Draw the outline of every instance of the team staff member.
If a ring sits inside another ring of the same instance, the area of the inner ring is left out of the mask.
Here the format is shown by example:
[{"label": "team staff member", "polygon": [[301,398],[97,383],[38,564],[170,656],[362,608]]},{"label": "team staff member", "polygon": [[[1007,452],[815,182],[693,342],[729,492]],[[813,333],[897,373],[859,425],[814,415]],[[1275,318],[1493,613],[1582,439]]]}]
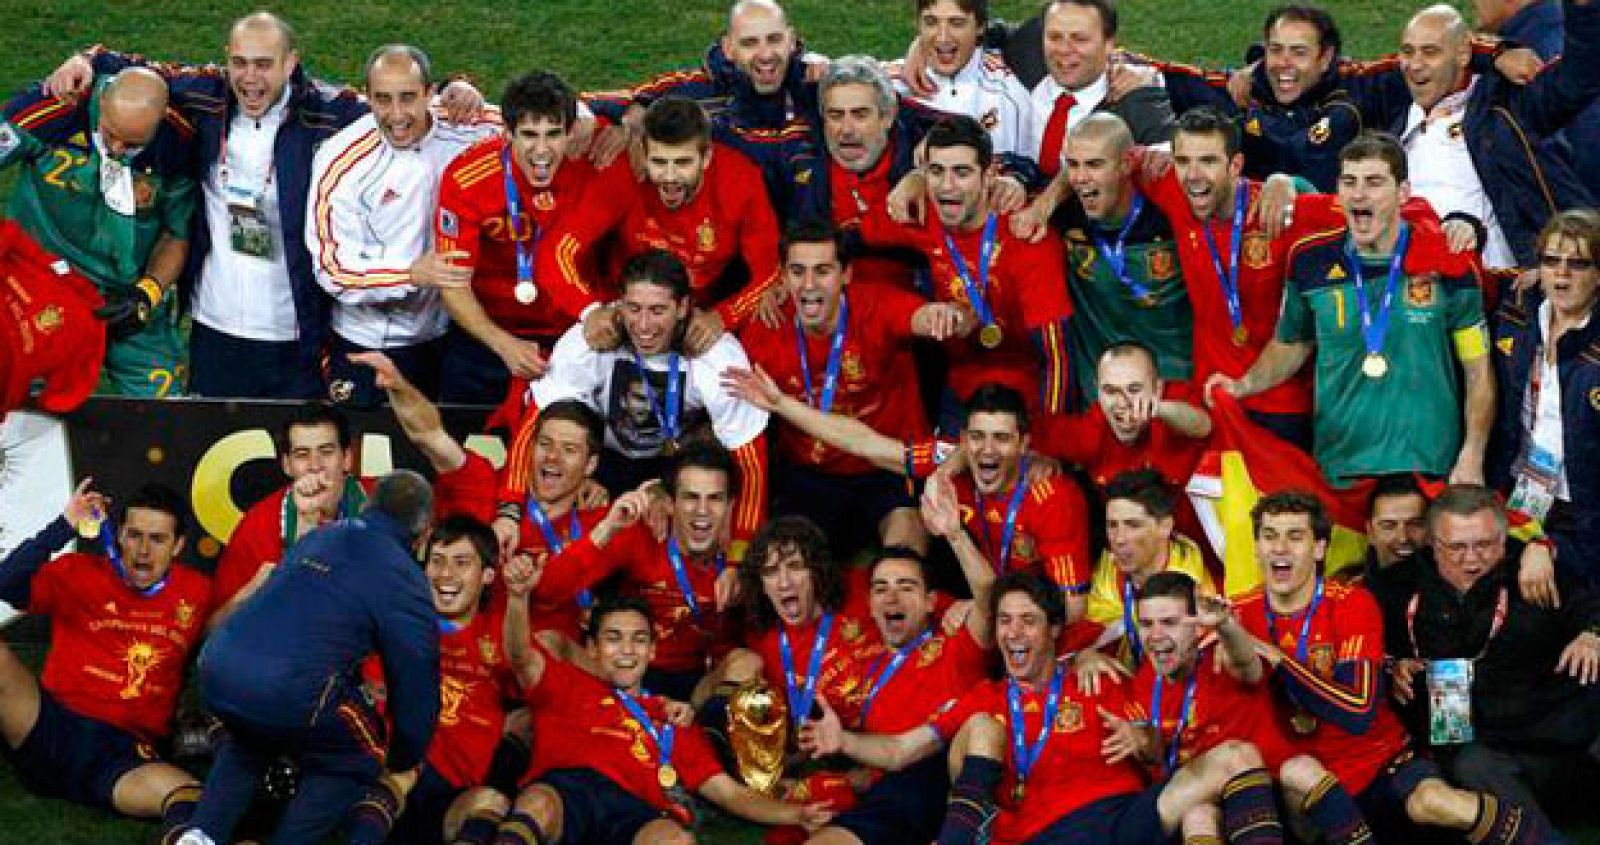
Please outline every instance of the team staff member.
[{"label": "team staff member", "polygon": [[442,364],[442,401],[493,405],[505,398],[510,376],[531,379],[545,372],[547,351],[591,301],[588,291],[555,284],[546,268],[535,269],[542,243],[559,222],[573,217],[589,193],[608,194],[629,189],[633,178],[626,162],[602,170],[581,156],[572,130],[579,117],[577,95],[559,76],[542,70],[516,77],[506,87],[500,104],[506,137],[483,141],[460,155],[445,168],[439,189],[439,207],[434,230],[435,252],[456,268],[471,270],[471,289],[445,289],[441,295],[452,320]]},{"label": "team staff member", "polygon": [[145,69],[128,69],[97,79],[87,97],[73,104],[44,93],[36,85],[6,103],[0,127],[0,166],[22,165],[22,176],[9,204],[9,215],[43,247],[92,281],[106,302],[96,314],[105,320],[110,343],[106,352],[101,389],[117,394],[151,397],[183,392],[186,344],[178,328],[174,286],[189,250],[189,224],[195,205],[194,183],[189,175],[194,139],[194,126],[168,111],[169,87],[157,74]]},{"label": "team staff member", "polygon": [[[1339,198],[1346,222],[1335,229],[1309,234],[1293,245],[1287,258],[1290,281],[1276,335],[1245,374],[1236,380],[1218,372],[1207,381],[1242,399],[1276,386],[1294,374],[1315,352],[1315,458],[1334,484],[1347,484],[1359,476],[1416,471],[1457,481],[1482,482],[1485,451],[1494,412],[1494,391],[1478,276],[1467,257],[1450,253],[1437,230],[1405,223],[1399,210],[1410,194],[1405,153],[1392,136],[1367,132],[1340,152]],[[1456,375],[1458,361],[1464,376],[1464,390]]]},{"label": "team staff member", "polygon": [[917,0],[917,37],[925,54],[924,72],[934,93],[917,97],[925,104],[946,113],[966,116],[977,122],[991,137],[991,148],[998,153],[1030,157],[1034,151],[1033,112],[1027,89],[1015,78],[999,54],[980,49],[980,39],[988,17],[988,0]]},{"label": "team staff member", "polygon": [[1265,659],[1280,722],[1294,755],[1277,772],[1286,800],[1334,842],[1399,841],[1410,822],[1461,831],[1472,843],[1542,843],[1566,841],[1537,813],[1506,798],[1460,790],[1445,783],[1433,762],[1414,756],[1404,729],[1383,698],[1383,620],[1376,601],[1363,589],[1324,580],[1319,571],[1332,526],[1320,501],[1306,494],[1290,491],[1264,496],[1251,511],[1263,588],[1239,600],[1235,613]]},{"label": "team staff member", "polygon": [[419,49],[405,45],[387,45],[372,52],[365,70],[366,95],[374,110],[345,128],[319,148],[313,163],[310,192],[312,206],[304,234],[318,282],[334,299],[331,319],[332,335],[328,359],[329,395],[335,402],[375,407],[383,397],[369,370],[348,360],[352,352],[383,351],[427,396],[436,394],[439,386],[439,342],[447,324],[436,287],[464,287],[471,275],[468,269],[452,266],[431,248],[433,217],[442,172],[456,155],[497,128],[489,121],[461,124],[437,120],[431,112],[433,82],[430,59]]},{"label": "team staff member", "polygon": [[[199,786],[190,774],[158,758],[152,745],[168,736],[190,653],[198,643],[211,607],[209,579],[175,562],[185,541],[183,498],[165,487],[143,487],[120,506],[111,520],[108,500],[83,480],[58,518],[39,534],[18,546],[0,565],[0,601],[50,618],[50,649],[38,680],[4,643],[0,645],[0,736],[17,777],[33,792],[136,817],[161,818],[168,829],[186,823],[195,806]],[[74,532],[96,534],[105,554],[70,553],[51,561],[52,554],[72,540]]]},{"label": "team staff member", "polygon": [[[858,283],[840,233],[828,223],[811,220],[790,225],[781,244],[782,272],[787,295],[776,328],[754,320],[738,335],[753,363],[774,376],[788,393],[823,411],[848,415],[893,438],[916,441],[928,434],[909,346],[913,336],[942,341],[962,320],[961,312],[950,303],[930,303],[901,288]],[[903,479],[838,450],[785,424],[776,433],[777,454],[773,482],[775,513],[802,513],[825,529],[842,555],[876,538],[888,544],[925,548],[926,542]]]},{"label": "team staff member", "polygon": [[522,791],[498,832],[497,845],[532,845],[557,841],[579,845],[691,843],[692,794],[701,796],[729,813],[760,824],[819,826],[831,815],[822,804],[788,804],[752,791],[723,771],[702,728],[670,719],[667,699],[644,690],[643,676],[655,653],[655,629],[646,603],[634,597],[609,597],[597,603],[585,629],[586,656],[596,671],[585,671],[531,644],[524,601],[535,573],[520,559],[508,569],[508,603],[505,637],[509,656],[533,716],[534,758]]},{"label": "team staff member", "polygon": [[[692,308],[689,271],[669,251],[651,250],[631,257],[621,272],[623,347],[605,350],[591,348],[582,323],[567,330],[552,353],[550,372],[528,386],[533,409],[564,399],[578,399],[598,411],[607,419],[606,450],[598,471],[608,488],[618,492],[634,489],[647,480],[659,477],[672,453],[681,447],[701,417],[709,417],[711,433],[734,457],[740,477],[740,495],[734,504],[731,557],[742,560],[743,545],[759,526],[767,502],[765,436],[768,414],[727,394],[720,385],[720,372],[729,367],[748,367],[743,349],[732,335],[721,336],[704,353],[690,356],[682,350]],[[522,512],[534,416],[529,413],[516,434],[501,478],[500,505],[502,517],[515,518]]]},{"label": "team staff member", "polygon": [[[199,662],[201,696],[228,731],[210,770],[193,826],[210,840],[226,842],[255,794],[266,762],[285,753],[300,767],[301,782],[276,830],[274,842],[316,842],[331,833],[382,774],[410,771],[422,763],[440,714],[439,631],[427,581],[413,556],[431,524],[432,492],[426,480],[412,471],[398,470],[377,481],[372,502],[359,516],[313,533],[298,544],[252,599],[242,604],[209,638]],[[360,662],[375,653],[382,661],[392,733],[386,750],[380,744],[385,732],[372,706],[358,688]]]}]

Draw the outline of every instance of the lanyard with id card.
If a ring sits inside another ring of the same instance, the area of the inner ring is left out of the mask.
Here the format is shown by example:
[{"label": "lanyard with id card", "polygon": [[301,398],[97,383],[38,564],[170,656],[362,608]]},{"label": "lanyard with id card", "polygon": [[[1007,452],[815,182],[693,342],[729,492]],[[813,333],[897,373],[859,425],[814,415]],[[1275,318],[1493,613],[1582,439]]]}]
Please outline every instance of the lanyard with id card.
[{"label": "lanyard with id card", "polygon": [[[1426,659],[1426,680],[1428,709],[1429,741],[1431,745],[1458,745],[1472,742],[1475,738],[1472,714],[1472,693],[1476,661],[1482,658],[1504,624],[1509,602],[1508,589],[1501,587],[1489,633],[1482,648],[1476,656],[1468,658]],[[1413,653],[1421,659],[1422,653],[1416,640],[1414,620],[1420,601],[1420,594],[1413,594],[1407,608],[1407,627]]]},{"label": "lanyard with id card", "polygon": [[1507,504],[1508,508],[1528,515],[1538,521],[1543,522],[1556,502],[1562,471],[1563,458],[1536,438],[1539,403],[1545,366],[1543,349],[1538,349],[1533,363],[1529,387],[1529,406],[1525,454],[1514,464],[1513,473],[1516,480]]},{"label": "lanyard with id card", "polygon": [[235,253],[269,261],[273,259],[275,254],[271,229],[268,224],[265,206],[265,199],[272,180],[272,161],[269,156],[261,178],[243,172],[243,168],[230,167],[227,160],[227,137],[224,131],[217,169],[217,177],[229,213],[230,248]]}]

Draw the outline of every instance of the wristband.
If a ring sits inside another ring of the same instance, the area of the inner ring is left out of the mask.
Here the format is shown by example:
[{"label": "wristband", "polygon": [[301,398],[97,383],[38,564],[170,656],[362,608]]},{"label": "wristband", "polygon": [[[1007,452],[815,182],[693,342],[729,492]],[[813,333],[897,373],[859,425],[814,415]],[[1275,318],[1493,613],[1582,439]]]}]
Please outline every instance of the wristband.
[{"label": "wristband", "polygon": [[160,301],[164,295],[164,289],[159,281],[153,275],[145,274],[135,283],[135,287],[146,296],[148,303],[148,308],[153,310]]}]

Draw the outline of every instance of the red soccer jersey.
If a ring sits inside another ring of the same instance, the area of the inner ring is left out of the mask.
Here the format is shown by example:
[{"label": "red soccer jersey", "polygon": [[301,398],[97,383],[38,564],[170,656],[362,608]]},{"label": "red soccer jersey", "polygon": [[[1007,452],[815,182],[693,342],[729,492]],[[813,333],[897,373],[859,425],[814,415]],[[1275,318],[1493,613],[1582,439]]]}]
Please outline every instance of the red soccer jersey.
[{"label": "red soccer jersey", "polygon": [[[871,209],[884,209],[894,185],[890,177],[894,150],[892,141],[870,171],[858,174],[843,167],[830,157],[827,161],[831,211],[834,224],[842,231],[859,231],[864,218]],[[907,261],[882,253],[855,256],[851,263],[852,280],[857,284],[882,284],[906,290],[910,290],[914,282],[914,266]]]},{"label": "red soccer jersey", "polygon": [[0,219],[0,352],[0,416],[25,404],[35,379],[42,378],[46,385],[34,400],[40,409],[59,414],[73,410],[89,396],[98,381],[106,342],[105,324],[92,314],[103,302],[93,283],[39,245],[14,221]]},{"label": "red soccer jersey", "polygon": [[[554,630],[575,641],[580,641],[585,615],[576,596],[554,601],[532,596],[529,601],[530,630]],[[577,528],[574,532],[571,510],[553,519],[551,527],[555,532],[563,550],[586,536],[608,514],[608,507],[577,510]],[[517,549],[532,553],[536,558],[557,553],[550,546],[548,539],[535,522],[529,518],[524,507]]]},{"label": "red soccer jersey", "polygon": [[[1267,238],[1259,222],[1252,220],[1262,183],[1243,179],[1248,195],[1239,248],[1238,295],[1244,337],[1236,336],[1225,292],[1204,233],[1209,228],[1223,272],[1231,272],[1233,245],[1231,205],[1203,223],[1194,216],[1175,168],[1153,183],[1141,183],[1140,188],[1165,214],[1173,230],[1194,316],[1194,383],[1199,386],[1214,372],[1238,379],[1247,371],[1274,335],[1282,299],[1288,238]],[[1311,409],[1310,368],[1276,387],[1243,401],[1247,409],[1278,414],[1308,414]]]},{"label": "red soccer jersey", "polygon": [[894,653],[885,647],[862,650],[853,657],[858,665],[851,673],[865,680],[860,717],[860,728],[874,734],[896,734],[933,721],[970,690],[985,680],[988,654],[964,625],[955,635],[937,632],[910,654],[881,687],[878,680],[893,661]]},{"label": "red soccer jersey", "polygon": [[568,278],[558,280],[548,268],[539,265],[534,277],[539,295],[531,305],[517,302],[514,291],[517,282],[516,243],[520,239],[531,258],[536,260],[546,233],[580,206],[588,194],[627,189],[633,178],[625,158],[603,171],[597,171],[586,159],[569,157],[562,161],[549,187],[536,190],[517,166],[511,167],[522,213],[515,223],[509,217],[502,153],[508,143],[503,136],[482,141],[458,155],[442,173],[435,227],[436,251],[442,253],[460,250],[468,255],[456,263],[475,268],[471,288],[493,322],[519,338],[554,338],[569,327],[592,298],[586,288],[570,286]]},{"label": "red soccer jersey", "polygon": [[715,584],[723,566],[683,556],[684,572],[695,600],[693,610],[679,585],[665,543],[656,540],[647,524],[640,522],[618,532],[603,550],[596,547],[589,535],[549,561],[532,596],[538,602],[572,604],[580,589],[589,588],[616,571],[625,573],[624,589],[645,599],[656,631],[656,656],[651,667],[666,672],[705,671],[709,660],[719,658],[732,649],[731,616],[716,609]]},{"label": "red soccer jersey", "polygon": [[[919,439],[928,434],[913,362],[909,353],[912,317],[925,302],[914,294],[882,285],[864,286],[855,282],[845,289],[849,311],[836,391],[830,410],[859,420],[886,436],[904,440]],[[785,306],[784,322],[775,329],[759,321],[748,322],[739,337],[752,363],[764,368],[785,392],[804,399],[807,393],[800,361],[791,299]],[[785,461],[792,465],[815,468],[837,475],[857,475],[875,471],[872,463],[839,451],[785,423],[778,424],[777,445]],[[813,406],[820,400],[831,349],[833,329],[820,334],[806,334]]]},{"label": "red soccer jersey", "polygon": [[[1196,683],[1193,703],[1186,718],[1180,719],[1188,681],[1164,681],[1162,690],[1160,721],[1162,760],[1163,767],[1181,720],[1183,728],[1178,744],[1178,765],[1182,766],[1227,740],[1252,742],[1262,754],[1269,769],[1274,772],[1292,753],[1278,723],[1272,694],[1266,681],[1252,685],[1237,680],[1216,662],[1215,646],[1200,649],[1195,661]],[[1154,704],[1155,674],[1148,661],[1142,661],[1129,692],[1140,721],[1149,721]]]},{"label": "red soccer jersey", "polygon": [[[858,591],[847,592],[846,606],[835,612],[816,684],[816,695],[827,700],[845,724],[852,724],[858,716],[865,692],[866,681],[862,674],[863,667],[853,658],[864,652],[873,653],[882,646],[876,627],[871,621],[864,597],[852,598]],[[820,615],[798,626],[787,626],[780,621],[775,628],[759,632],[747,640],[747,647],[761,657],[763,664],[763,677],[775,694],[784,695],[787,688],[781,645],[783,637],[787,635],[796,676],[796,691],[800,690],[810,666],[812,653],[821,619]]]},{"label": "red soccer jersey", "polygon": [[210,578],[182,565],[172,565],[165,586],[152,596],[141,596],[122,581],[104,557],[71,552],[45,565],[32,577],[29,612],[51,617],[51,645],[40,684],[71,711],[112,725],[147,741],[166,737],[183,682],[185,666],[202,633],[213,604]]},{"label": "red soccer jersey", "polygon": [[464,464],[455,470],[438,474],[433,484],[435,499],[434,510],[437,518],[458,514],[468,515],[486,524],[492,522],[496,515],[496,498],[497,482],[496,471],[485,457],[468,449]]},{"label": "red soccer jersey", "polygon": [[[1024,800],[1018,805],[1013,792],[1018,777],[1011,746],[1007,680],[991,680],[975,687],[932,723],[937,734],[949,743],[969,717],[981,713],[988,714],[1004,725],[1008,736],[1004,761],[1005,771],[995,796],[1000,810],[992,828],[992,842],[1003,843],[1027,842],[1056,821],[1098,800],[1142,790],[1146,784],[1142,770],[1132,759],[1115,765],[1105,764],[1100,747],[1107,734],[1097,708],[1128,717],[1133,717],[1122,683],[1105,683],[1097,697],[1080,690],[1070,675],[1063,682],[1055,722],[1041,754],[1027,777]],[[1024,689],[1021,698],[1024,746],[1032,748],[1042,725],[1049,689]]]},{"label": "red soccer jersey", "polygon": [[[427,752],[425,762],[451,784],[459,789],[483,784],[504,728],[504,701],[515,694],[515,682],[502,643],[504,605],[497,603],[490,609],[476,614],[471,622],[456,631],[440,631],[440,684],[441,708],[436,730]],[[363,675],[372,686],[383,689],[382,663],[375,655],[363,662]]]},{"label": "red soccer jersey", "polygon": [[[687,267],[696,302],[704,308],[714,304],[726,327],[739,329],[754,312],[763,294],[778,282],[778,227],[759,168],[735,148],[715,144],[698,192],[678,209],[667,209],[654,186],[642,180],[624,184],[621,180],[586,194],[575,215],[562,218],[549,243],[540,245],[539,274],[541,278],[559,277],[575,289],[603,289],[584,280],[584,269],[598,243],[610,232],[618,234],[622,257],[653,249],[664,249],[676,255]],[[719,301],[713,299],[717,282],[736,257],[748,266],[750,281],[742,291]]]},{"label": "red soccer jersey", "polygon": [[1086,469],[1096,486],[1103,489],[1116,475],[1129,470],[1156,469],[1169,484],[1181,489],[1186,486],[1204,450],[1206,440],[1187,437],[1173,430],[1162,420],[1152,419],[1144,434],[1132,443],[1123,443],[1113,433],[1101,407],[1097,403],[1079,415],[1046,414],[1034,422],[1031,440],[1034,449]]},{"label": "red soccer jersey", "polygon": [[[1408,742],[1406,732],[1382,695],[1383,625],[1380,610],[1369,592],[1362,588],[1330,581],[1325,584],[1326,593],[1311,621],[1304,665],[1296,662],[1298,636],[1305,621],[1305,612],[1275,619],[1270,629],[1265,593],[1258,590],[1240,599],[1235,609],[1240,621],[1252,635],[1281,649],[1286,657],[1273,674],[1277,718],[1293,752],[1314,755],[1354,796],[1366,789],[1378,772],[1404,750]],[[1313,700],[1325,710],[1360,719],[1364,713],[1370,720],[1359,734],[1324,718],[1307,719],[1302,703]],[[1290,700],[1290,689],[1299,702]]]},{"label": "red soccer jersey", "polygon": [[[585,768],[607,777],[624,790],[657,809],[679,815],[682,811],[669,801],[658,781],[660,758],[654,741],[607,684],[598,678],[545,652],[543,675],[536,686],[524,692],[531,717],[531,766],[521,784],[531,783],[550,770]],[[671,761],[685,788],[694,793],[708,780],[723,771],[708,740],[698,726],[676,728]],[[658,729],[665,721],[664,699],[653,696],[635,696]]]},{"label": "red soccer jersey", "polygon": [[[1019,505],[1006,571],[1037,569],[1054,584],[1074,594],[1086,593],[1089,587],[1091,563],[1089,556],[1087,505],[1077,485],[1068,478],[1057,476],[1030,486]],[[1015,488],[978,499],[970,474],[963,473],[954,479],[964,526],[992,565],[999,571],[1002,565],[1005,522]]]},{"label": "red soccer jersey", "polygon": [[[289,494],[290,486],[286,485],[249,508],[229,538],[213,574],[213,595],[217,608],[225,605],[253,578],[263,565],[275,565],[281,561],[286,551],[284,538],[288,529],[285,499]],[[364,491],[370,495],[370,481],[362,479],[360,483]],[[341,513],[355,505],[340,500]]]},{"label": "red soccer jersey", "polygon": [[[986,300],[1003,338],[994,350],[983,347],[979,331],[945,342],[950,361],[948,380],[957,397],[963,400],[984,383],[996,382],[1020,391],[1034,409],[1061,410],[1065,402],[1067,355],[1061,324],[1072,312],[1065,275],[1065,259],[1059,239],[1045,238],[1035,245],[1011,235],[1009,215],[1001,215],[997,222]],[[966,287],[944,240],[945,230],[931,209],[924,225],[902,226],[891,221],[885,211],[875,207],[863,220],[862,233],[868,244],[914,248],[928,257],[936,300],[971,306]],[[971,231],[951,234],[975,284],[979,284],[982,227]],[[1042,344],[1033,333],[1042,332]]]}]

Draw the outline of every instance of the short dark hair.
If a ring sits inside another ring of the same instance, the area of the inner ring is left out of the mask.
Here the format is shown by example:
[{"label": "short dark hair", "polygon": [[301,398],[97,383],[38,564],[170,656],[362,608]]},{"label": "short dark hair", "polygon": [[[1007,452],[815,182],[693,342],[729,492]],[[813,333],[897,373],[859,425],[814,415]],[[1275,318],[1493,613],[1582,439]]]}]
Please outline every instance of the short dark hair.
[{"label": "short dark hair", "polygon": [[1216,107],[1204,105],[1190,108],[1178,116],[1174,125],[1173,140],[1180,134],[1203,135],[1219,135],[1223,139],[1225,155],[1230,158],[1239,153],[1241,148],[1241,136],[1238,124]]},{"label": "short dark hair", "polygon": [[1404,148],[1396,137],[1386,132],[1374,130],[1364,130],[1341,149],[1338,158],[1342,169],[1346,163],[1376,159],[1388,164],[1396,183],[1407,181],[1409,177],[1407,157]]},{"label": "short dark hair", "polygon": [[115,519],[118,526],[125,525],[128,511],[135,508],[157,511],[168,514],[174,521],[174,533],[176,537],[185,537],[188,533],[189,510],[185,498],[170,486],[156,483],[149,483],[140,487],[116,508]]},{"label": "short dark hair", "polygon": [[850,258],[848,254],[844,234],[832,221],[817,217],[804,217],[791,222],[785,227],[780,240],[780,259],[787,262],[791,247],[798,244],[830,243],[834,246],[837,259],[841,267],[848,265]]},{"label": "short dark hair", "polygon": [[1115,342],[1106,347],[1095,360],[1096,369],[1106,359],[1116,357],[1124,357],[1130,355],[1142,355],[1149,361],[1158,379],[1160,378],[1159,359],[1153,349],[1141,341],[1130,339],[1123,339]]},{"label": "short dark hair", "polygon": [[966,401],[963,408],[962,427],[965,429],[971,417],[979,413],[999,413],[1012,415],[1017,421],[1019,431],[1026,432],[1029,428],[1029,417],[1025,400],[1019,392],[1007,386],[991,382],[979,386]]},{"label": "short dark hair", "polygon": [[[989,0],[952,0],[962,12],[972,14],[975,18],[977,23],[980,27],[989,21]],[[920,13],[936,4],[940,0],[916,0],[916,11]]]},{"label": "short dark hair", "polygon": [[667,250],[652,248],[629,257],[623,266],[620,275],[621,286],[625,289],[634,284],[650,284],[666,288],[671,292],[675,300],[680,300],[690,295],[691,287],[688,270],[680,259]]},{"label": "short dark hair", "polygon": [[1145,582],[1139,593],[1138,600],[1154,598],[1179,598],[1184,600],[1186,608],[1191,615],[1198,611],[1197,597],[1197,584],[1191,576],[1183,572],[1165,571],[1150,576]]},{"label": "short dark hair", "polygon": [[711,141],[711,123],[703,108],[695,101],[679,96],[662,97],[649,106],[643,118],[643,129],[646,140],[663,144],[678,145],[694,141],[703,150],[709,148]]},{"label": "short dark hair", "polygon": [[741,486],[741,479],[732,454],[713,437],[698,435],[686,439],[662,479],[663,488],[670,494],[675,495],[684,470],[692,468],[722,473],[727,478],[729,500],[738,496]]},{"label": "short dark hair", "polygon": [[602,592],[597,598],[590,611],[588,621],[584,628],[583,637],[585,642],[593,642],[597,640],[606,618],[617,613],[631,612],[639,614],[647,622],[646,627],[652,640],[656,638],[650,607],[642,597],[630,594],[620,594],[613,592]]},{"label": "short dark hair", "polygon": [[889,545],[873,550],[868,566],[868,580],[874,577],[880,565],[888,561],[910,561],[916,564],[926,587],[927,583],[927,564],[925,556],[917,550],[909,546],[901,545]]},{"label": "short dark hair", "polygon": [[925,144],[928,151],[956,147],[969,147],[976,151],[979,167],[988,168],[994,159],[993,142],[989,134],[978,121],[967,115],[950,115],[940,119],[927,131]]},{"label": "short dark hair", "polygon": [[1263,40],[1269,38],[1272,28],[1280,21],[1298,22],[1308,24],[1317,31],[1320,49],[1331,49],[1337,54],[1342,48],[1342,40],[1340,32],[1331,14],[1322,8],[1312,4],[1291,3],[1278,6],[1269,11],[1263,23]]},{"label": "short dark hair", "polygon": [[407,531],[410,538],[414,539],[421,536],[427,529],[432,518],[433,496],[431,485],[423,476],[413,470],[397,469],[379,478],[374,487],[368,508],[385,514],[399,522]]},{"label": "short dark hair", "polygon": [[1331,538],[1332,524],[1326,508],[1320,499],[1308,492],[1296,490],[1287,490],[1269,494],[1260,498],[1251,511],[1251,516],[1253,535],[1258,537],[1265,517],[1269,515],[1304,514],[1308,516],[1315,539],[1325,541]]},{"label": "short dark hair", "polygon": [[1173,517],[1177,507],[1177,495],[1158,471],[1148,468],[1121,472],[1110,480],[1105,489],[1105,498],[1107,502],[1120,499],[1134,502],[1142,506],[1153,518]]},{"label": "short dark hair", "polygon": [[1052,625],[1064,625],[1066,620],[1066,608],[1061,588],[1047,580],[1040,574],[1027,570],[1010,571],[997,579],[991,590],[990,605],[991,618],[998,618],[1000,604],[1005,595],[1015,592],[1024,593],[1045,612],[1048,623]]},{"label": "short dark hair", "polygon": [[342,449],[349,449],[351,445],[351,427],[348,419],[342,411],[332,404],[321,401],[310,401],[295,406],[289,418],[279,427],[275,440],[275,444],[279,457],[286,457],[292,448],[290,430],[297,427],[315,427],[329,424],[335,428],[338,445]]},{"label": "short dark hair", "polygon": [[485,568],[491,568],[496,565],[498,556],[498,541],[492,529],[480,520],[468,514],[456,513],[446,517],[438,523],[430,537],[426,548],[429,555],[437,548],[452,544],[463,539],[468,540]]},{"label": "short dark hair", "polygon": [[1109,39],[1115,37],[1119,28],[1118,14],[1115,4],[1110,0],[1046,0],[1040,12],[1041,18],[1050,12],[1053,7],[1060,5],[1069,5],[1092,9],[1097,13],[1101,23],[1101,31],[1103,36]]},{"label": "short dark hair", "polygon": [[585,432],[587,445],[592,455],[599,455],[604,445],[605,423],[602,417],[593,409],[577,399],[562,399],[540,408],[535,425],[535,437],[541,431],[546,423],[559,420],[573,423],[581,427]]},{"label": "short dark hair", "polygon": [[1422,496],[1426,502],[1427,497],[1413,473],[1393,473],[1378,477],[1368,498],[1366,510],[1369,516],[1374,512],[1378,501],[1383,498],[1408,495]]},{"label": "short dark hair", "polygon": [[533,71],[514,78],[506,85],[501,100],[501,112],[507,131],[514,134],[523,121],[544,118],[570,130],[577,121],[577,94],[560,76],[547,71]]},{"label": "short dark hair", "polygon": [[761,570],[767,559],[774,552],[793,550],[805,561],[811,573],[815,604],[824,611],[836,611],[842,607],[845,589],[843,575],[831,551],[827,537],[815,523],[803,516],[787,515],[772,519],[760,529],[752,540],[739,571],[740,582],[746,597],[747,619],[756,631],[768,630],[779,624],[777,613],[763,592]]}]

